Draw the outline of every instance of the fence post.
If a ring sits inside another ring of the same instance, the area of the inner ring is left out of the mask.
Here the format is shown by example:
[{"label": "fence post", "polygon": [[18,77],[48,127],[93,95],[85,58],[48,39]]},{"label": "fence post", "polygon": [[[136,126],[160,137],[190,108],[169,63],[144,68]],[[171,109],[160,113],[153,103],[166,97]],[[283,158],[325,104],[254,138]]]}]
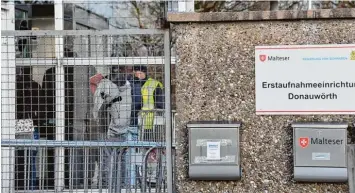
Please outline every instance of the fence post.
[{"label": "fence post", "polygon": [[166,155],[167,177],[167,192],[169,193],[173,193],[173,181],[172,148],[172,133],[171,110],[171,59],[170,50],[171,52],[170,39],[170,30],[166,28],[164,35],[164,66],[165,80],[164,84],[165,90],[165,125],[166,147]]},{"label": "fence post", "polygon": [[[1,101],[2,105],[1,110],[1,140],[11,139],[15,139],[16,112],[15,108],[16,102],[15,96],[16,94],[16,65],[15,60],[16,56],[15,41],[15,37],[10,35],[6,37],[2,36],[1,49],[2,47],[1,57],[1,86],[2,84],[1,93]],[[1,193],[10,193],[15,192],[15,148],[11,147],[5,147],[1,146],[1,167]],[[15,30],[15,2],[11,1],[5,2],[1,1],[1,22],[2,30]]]},{"label": "fence post", "polygon": [[347,146],[348,164],[348,178],[349,192],[351,193],[355,193],[355,144],[352,144]]}]

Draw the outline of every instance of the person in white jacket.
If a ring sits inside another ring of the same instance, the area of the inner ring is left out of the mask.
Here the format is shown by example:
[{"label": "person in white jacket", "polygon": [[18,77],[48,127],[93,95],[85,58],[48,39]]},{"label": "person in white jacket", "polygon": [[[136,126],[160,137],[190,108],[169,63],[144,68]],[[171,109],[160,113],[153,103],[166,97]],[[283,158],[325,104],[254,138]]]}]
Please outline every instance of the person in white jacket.
[{"label": "person in white jacket", "polygon": [[[131,96],[131,85],[127,80],[124,67],[115,66],[111,68],[111,75],[104,77],[99,74],[95,75],[90,82],[92,85],[95,81],[99,83],[91,90],[94,91],[94,109],[93,113],[94,119],[98,122],[100,129],[107,131],[106,141],[126,141],[126,135],[129,129],[131,114],[132,97]],[[116,167],[116,171],[109,172],[112,159],[113,148],[104,148],[103,171],[102,170],[103,187],[107,186],[110,178],[113,178],[113,184],[117,183],[117,164]],[[121,173],[121,181],[123,181],[123,177]],[[123,160],[121,163],[124,164]]]}]

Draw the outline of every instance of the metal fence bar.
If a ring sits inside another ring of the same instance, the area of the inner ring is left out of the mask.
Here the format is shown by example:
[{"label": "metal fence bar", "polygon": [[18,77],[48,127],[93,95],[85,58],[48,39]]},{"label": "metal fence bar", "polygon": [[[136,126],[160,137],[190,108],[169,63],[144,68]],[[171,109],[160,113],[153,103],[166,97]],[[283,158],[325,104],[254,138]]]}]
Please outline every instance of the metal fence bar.
[{"label": "metal fence bar", "polygon": [[[99,171],[102,171],[103,169],[102,162],[103,164],[103,156],[101,156],[105,153],[104,152],[102,148],[98,149],[100,150],[99,156],[100,154],[99,161],[100,161],[99,164]],[[100,193],[102,192],[103,185],[102,181],[103,179],[102,175],[99,175],[98,178],[98,185]]]},{"label": "metal fence bar", "polygon": [[74,182],[73,176],[74,176],[73,172],[74,173],[73,167],[74,163],[74,148],[70,148],[69,151],[69,156],[70,154],[69,161],[69,165],[70,163],[69,168],[70,168],[69,171],[69,189],[72,193],[73,189]]},{"label": "metal fence bar", "polygon": [[134,141],[119,142],[99,141],[63,141],[47,140],[43,140],[21,139],[2,139],[1,142],[1,146],[4,147],[24,147],[22,146],[31,147],[137,147],[135,148],[142,147],[163,147],[166,143],[158,142]]},{"label": "metal fence bar", "polygon": [[164,67],[165,73],[165,78],[164,76],[165,84],[165,112],[166,120],[165,118],[166,144],[166,149],[167,181],[167,191],[168,193],[172,193],[173,191],[173,178],[172,157],[172,130],[171,125],[172,127],[171,115],[172,117],[171,110],[171,65],[170,58],[171,60],[170,51],[170,31],[166,29],[164,36],[164,45],[165,63]]},{"label": "metal fence bar", "polygon": [[88,35],[92,36],[99,35],[160,35],[164,34],[164,30],[160,29],[112,29],[108,30],[54,30],[47,30],[29,31],[7,30],[1,30],[1,36],[69,36],[76,36],[80,35],[83,36]]},{"label": "metal fence bar", "polygon": [[89,168],[88,170],[89,160],[88,162],[89,157],[88,148],[85,148],[84,151],[84,189],[87,190],[89,185],[87,184],[89,183],[88,180],[88,176]]},{"label": "metal fence bar", "polygon": [[156,171],[158,175],[157,174],[157,178],[156,181],[157,179],[156,191],[160,193],[162,189],[163,175],[162,157],[162,151],[160,148],[158,151],[158,156],[157,154],[158,160],[158,166],[156,170]]},{"label": "metal fence bar", "polygon": [[108,177],[109,183],[108,181],[109,185],[108,187],[109,193],[113,192],[112,191],[113,185],[113,177],[114,171],[113,171],[115,167],[114,168],[115,162],[115,160],[117,152],[116,148],[113,148],[113,150],[110,154],[110,155],[109,159],[112,160],[108,163],[110,163],[110,168],[111,168],[108,173],[109,173]]},{"label": "metal fence bar", "polygon": [[348,164],[348,176],[349,192],[351,193],[355,193],[355,145],[353,144],[347,146]]},{"label": "metal fence bar", "polygon": [[[62,62],[62,65],[67,66],[98,66],[117,65],[132,66],[147,65],[145,64],[154,65],[160,65],[164,64],[164,57],[158,57],[160,56],[156,57],[118,57],[120,58],[114,57],[104,57],[99,60],[96,60],[92,58],[63,58],[61,62]],[[49,66],[58,64],[56,59],[46,58],[38,58],[34,59],[26,58],[16,58],[16,65],[23,66]],[[176,63],[176,59],[175,57],[171,57],[171,63],[174,64]]]},{"label": "metal fence bar", "polygon": [[312,0],[308,0],[308,10],[312,10]]},{"label": "metal fence bar", "polygon": [[[77,189],[79,190],[75,190],[74,193],[108,193],[108,191],[104,189],[101,192],[97,190],[91,190]],[[130,189],[122,189],[121,192],[117,192],[120,193],[147,193],[149,192],[144,192],[139,190],[135,191],[131,191]],[[53,190],[45,190],[47,191],[39,190],[34,190],[30,192],[33,193],[58,193]],[[64,190],[60,193],[72,193],[72,192],[68,190]],[[16,193],[28,193],[28,191],[16,191]],[[148,193],[157,193],[154,189],[153,190]]]},{"label": "metal fence bar", "polygon": [[116,175],[117,183],[115,188],[115,192],[121,192],[121,182],[122,184],[121,173],[123,171],[125,171],[124,168],[120,167],[122,166],[122,159],[124,152],[129,148],[122,148],[120,152],[119,151],[118,160],[118,166]]},{"label": "metal fence bar", "polygon": [[56,60],[58,59],[46,58],[37,58],[33,59],[29,58],[17,58],[13,60],[16,61],[16,65],[19,66],[52,66],[56,65],[58,61]]},{"label": "metal fence bar", "polygon": [[[63,65],[67,65],[70,66],[74,65],[87,66],[92,66],[92,65],[97,66],[104,65],[102,66],[113,65],[118,65],[116,64],[127,66],[131,66],[148,65],[146,64],[153,65],[160,65],[164,64],[164,57],[125,57],[115,58],[109,57],[105,57],[99,60],[92,60],[92,58],[64,58],[63,61]],[[172,63],[175,63],[175,57],[171,58]]]},{"label": "metal fence bar", "polygon": [[[64,67],[61,63],[61,59],[64,55],[64,41],[63,37],[60,33],[59,35],[55,37],[55,56],[58,60],[57,64],[55,68],[55,90],[56,88],[55,97],[55,107],[56,111],[55,116],[55,132],[56,140],[61,141],[65,140],[64,136],[65,126],[65,84],[64,79],[65,81]],[[55,150],[55,190],[62,191],[65,187],[65,181],[64,183],[65,175],[65,170],[64,166],[65,160],[65,149],[61,147],[56,149]],[[57,0],[54,5],[55,13],[54,12],[55,24],[55,30],[62,31],[64,28],[64,17],[63,0]],[[33,32],[32,30],[28,32]]]},{"label": "metal fence bar", "polygon": [[[12,59],[15,58],[15,42],[14,38],[2,38],[1,69],[1,101],[2,105],[1,110],[1,139],[15,139],[15,130],[14,130],[16,122],[15,119],[16,115],[15,106],[16,102],[15,98],[16,78],[15,61]],[[5,147],[1,146],[1,192],[6,193],[14,192],[15,188],[15,152],[14,148],[10,147]],[[15,29],[15,22],[11,20],[15,13],[15,8],[13,3],[9,2],[1,2],[2,21],[1,23],[2,29],[13,30]]]}]

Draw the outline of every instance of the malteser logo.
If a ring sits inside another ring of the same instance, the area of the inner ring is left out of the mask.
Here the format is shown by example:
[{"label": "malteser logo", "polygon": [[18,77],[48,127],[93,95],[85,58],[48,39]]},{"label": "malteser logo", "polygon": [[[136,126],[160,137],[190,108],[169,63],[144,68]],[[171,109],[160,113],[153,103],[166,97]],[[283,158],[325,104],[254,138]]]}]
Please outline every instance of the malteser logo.
[{"label": "malteser logo", "polygon": [[259,55],[259,57],[260,61],[264,62],[266,60],[267,56],[265,55]]},{"label": "malteser logo", "polygon": [[301,137],[298,139],[298,143],[300,147],[305,148],[309,146],[310,144],[313,145],[340,145],[344,144],[344,140],[342,139],[333,139],[327,138],[321,137],[323,138],[305,137]]},{"label": "malteser logo", "polygon": [[264,54],[260,54],[262,55],[259,55],[259,58],[261,62],[265,62],[267,60],[269,62],[274,62],[285,61],[289,61],[290,59],[290,57],[288,56],[268,56]]},{"label": "malteser logo", "polygon": [[302,148],[306,148],[309,144],[309,138],[307,137],[300,137],[299,140],[299,144]]},{"label": "malteser logo", "polygon": [[355,50],[353,50],[352,52],[351,50],[350,56],[350,60],[355,60]]}]

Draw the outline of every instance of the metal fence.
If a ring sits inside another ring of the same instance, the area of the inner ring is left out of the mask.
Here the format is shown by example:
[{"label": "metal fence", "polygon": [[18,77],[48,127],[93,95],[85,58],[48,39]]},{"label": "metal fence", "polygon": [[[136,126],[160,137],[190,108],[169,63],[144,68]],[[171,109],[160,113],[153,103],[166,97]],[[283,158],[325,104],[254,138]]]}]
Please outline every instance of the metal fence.
[{"label": "metal fence", "polygon": [[160,29],[114,29],[97,31],[89,30],[70,30],[60,31],[50,30],[28,31],[2,31],[2,181],[2,192],[106,192],[173,192],[172,152],[172,117],[170,95],[170,39],[168,30]]}]

